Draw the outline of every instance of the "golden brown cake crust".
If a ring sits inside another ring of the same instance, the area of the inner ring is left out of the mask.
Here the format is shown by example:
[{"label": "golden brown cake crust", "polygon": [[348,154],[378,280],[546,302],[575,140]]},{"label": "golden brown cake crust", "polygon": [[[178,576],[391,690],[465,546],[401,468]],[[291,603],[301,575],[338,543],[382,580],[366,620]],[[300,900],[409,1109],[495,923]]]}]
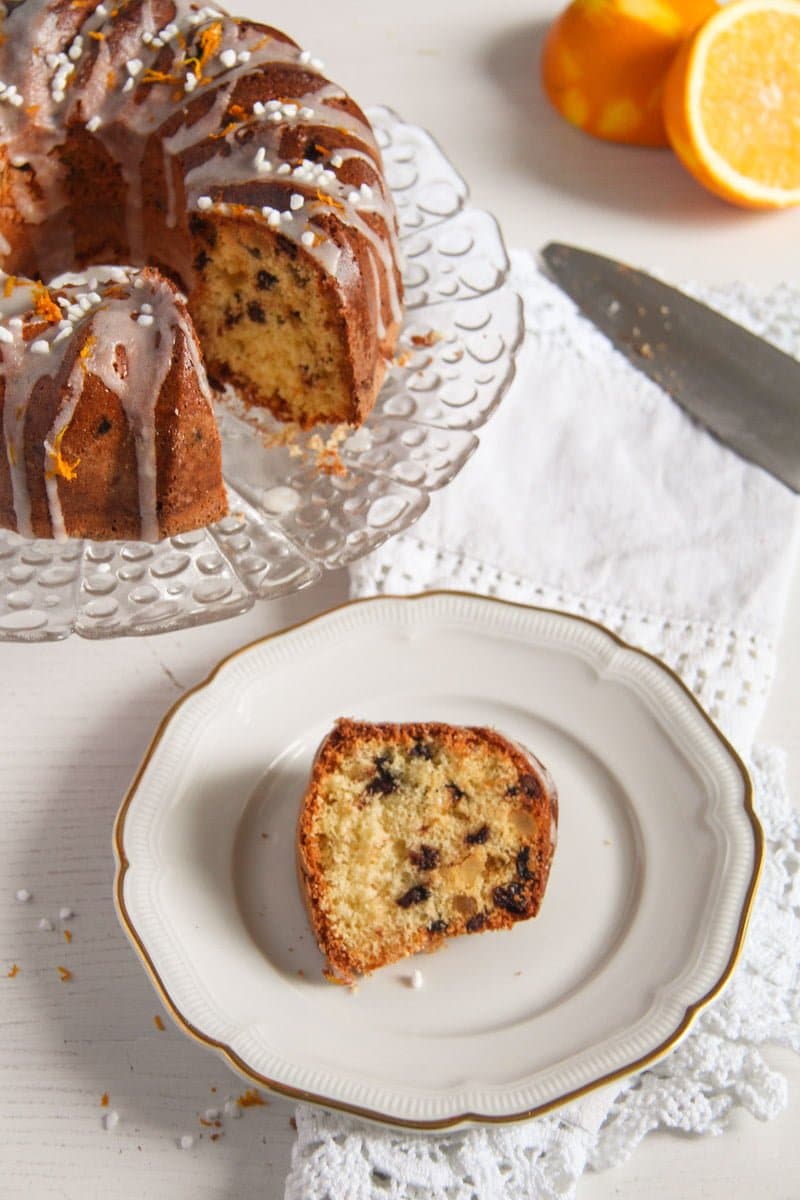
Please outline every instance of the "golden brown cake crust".
[{"label": "golden brown cake crust", "polygon": [[432,723],[376,724],[341,718],[319,748],[299,816],[297,842],[299,876],[312,927],[333,976],[346,982],[419,950],[434,950],[449,936],[507,928],[538,913],[546,887],[555,846],[558,811],[557,790],[546,768],[533,756],[492,729]]}]

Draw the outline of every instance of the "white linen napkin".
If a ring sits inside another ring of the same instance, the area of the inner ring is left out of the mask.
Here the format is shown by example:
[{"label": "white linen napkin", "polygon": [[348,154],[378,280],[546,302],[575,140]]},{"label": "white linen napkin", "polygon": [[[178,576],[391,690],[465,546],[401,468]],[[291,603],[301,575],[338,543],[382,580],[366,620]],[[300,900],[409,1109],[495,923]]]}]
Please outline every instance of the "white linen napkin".
[{"label": "white linen napkin", "polygon": [[[742,961],[724,995],[698,1019],[690,1035],[663,1062],[623,1083],[611,1085],[568,1107],[524,1124],[436,1136],[379,1130],[344,1116],[302,1106],[285,1200],[502,1200],[572,1197],[583,1170],[619,1163],[654,1128],[719,1133],[738,1104],[763,1119],[775,1116],[785,1105],[786,1081],[769,1068],[757,1046],[769,1040],[800,1049],[800,821],[786,793],[781,753],[753,749],[752,742],[774,671],[775,649],[798,543],[800,505],[789,490],[721,445],[611,347],[538,270],[528,252],[513,253],[511,280],[525,300],[526,337],[511,390],[481,435],[479,451],[409,532],[394,539],[351,570],[353,595],[415,592],[440,587],[479,592],[588,615],[670,664],[749,761],[768,848],[767,864]],[[800,358],[800,289],[784,286],[766,295],[739,285],[712,292],[689,289]]]}]

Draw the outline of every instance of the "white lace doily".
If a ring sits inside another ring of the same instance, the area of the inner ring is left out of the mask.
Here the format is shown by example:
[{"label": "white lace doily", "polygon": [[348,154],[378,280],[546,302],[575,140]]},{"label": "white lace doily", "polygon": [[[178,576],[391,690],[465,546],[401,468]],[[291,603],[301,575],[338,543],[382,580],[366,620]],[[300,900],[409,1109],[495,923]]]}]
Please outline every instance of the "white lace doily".
[{"label": "white lace doily", "polygon": [[[352,569],[353,594],[405,593],[446,586],[586,614],[670,664],[748,759],[767,845],[765,869],[741,961],[725,993],[698,1018],[686,1039],[657,1066],[529,1123],[435,1136],[378,1129],[338,1114],[302,1106],[297,1111],[298,1136],[286,1189],[286,1200],[538,1200],[573,1196],[582,1172],[621,1163],[655,1129],[719,1134],[737,1106],[764,1120],[776,1116],[786,1103],[786,1080],[769,1067],[759,1048],[768,1041],[800,1050],[800,818],[788,798],[782,752],[750,747],[774,671],[774,656],[797,539],[797,503],[787,490],[719,445],[623,359],[533,267],[529,256],[514,256],[515,279],[525,300],[528,344],[517,381],[478,455],[414,528]],[[741,322],[800,358],[800,290],[786,286],[765,295],[741,286],[699,294]]]}]

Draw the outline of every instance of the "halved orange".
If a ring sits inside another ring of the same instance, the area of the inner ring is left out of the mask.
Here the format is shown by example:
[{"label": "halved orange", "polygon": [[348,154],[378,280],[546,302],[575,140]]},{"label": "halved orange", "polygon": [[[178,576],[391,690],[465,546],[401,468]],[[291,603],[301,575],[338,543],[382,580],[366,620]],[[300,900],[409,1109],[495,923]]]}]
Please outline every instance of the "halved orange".
[{"label": "halved orange", "polygon": [[650,146],[668,146],[661,105],[664,78],[680,46],[699,23],[718,9],[715,0],[574,0],[550,27],[543,48],[541,67],[544,88],[553,105],[570,122],[596,137],[618,142]]},{"label": "halved orange", "polygon": [[732,203],[751,208],[777,208],[800,204],[800,0],[736,0],[712,16],[680,50],[667,76],[664,94],[664,118],[670,142],[684,165],[703,185]]}]

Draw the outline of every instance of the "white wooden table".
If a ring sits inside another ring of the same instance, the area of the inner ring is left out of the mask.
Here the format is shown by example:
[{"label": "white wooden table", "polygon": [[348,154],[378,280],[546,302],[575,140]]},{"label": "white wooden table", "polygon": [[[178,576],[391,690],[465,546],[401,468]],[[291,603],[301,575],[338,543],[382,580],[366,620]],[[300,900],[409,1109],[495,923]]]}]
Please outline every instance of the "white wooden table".
[{"label": "white wooden table", "polygon": [[[221,656],[250,640],[343,600],[345,579],[331,575],[323,584],[290,600],[261,605],[243,617],[184,633],[116,642],[0,645],[0,1197],[132,1200],[146,1193],[153,1200],[251,1200],[281,1197],[293,1136],[290,1104],[277,1097],[215,1127],[199,1121],[246,1088],[220,1061],[172,1027],[117,922],[111,899],[111,827],[117,807],[163,712],[188,687],[202,679]],[[760,217],[730,209],[701,192],[668,153],[628,150],[592,142],[568,128],[547,109],[535,80],[538,45],[554,6],[541,0],[490,5],[483,0],[407,0],[393,10],[342,0],[334,7],[298,0],[286,14],[243,0],[237,10],[288,26],[363,103],[382,102],[432,131],[470,183],[475,200],[498,215],[510,245],[537,247],[550,239],[576,241],[640,263],[663,266],[673,278],[718,281],[743,277],[765,285],[800,274],[800,212]],[[769,1056],[792,1080],[790,1108],[765,1127],[742,1115],[722,1139],[650,1138],[626,1167],[582,1181],[581,1200],[640,1197],[721,1200],[796,1200],[800,1193],[800,1059],[775,1051]],[[760,738],[788,748],[795,795],[800,794],[800,729],[795,682],[800,672],[800,577],[780,647],[780,669]],[[188,1134],[197,1139],[191,1149],[179,1150],[176,1139]],[[27,904],[14,900],[20,887],[33,893]],[[103,1128],[108,1113],[120,1116],[115,1129]],[[37,929],[41,917],[51,918],[53,930]],[[61,982],[58,966],[71,970],[72,980]],[[14,979],[5,977],[13,962],[21,969]]]}]

